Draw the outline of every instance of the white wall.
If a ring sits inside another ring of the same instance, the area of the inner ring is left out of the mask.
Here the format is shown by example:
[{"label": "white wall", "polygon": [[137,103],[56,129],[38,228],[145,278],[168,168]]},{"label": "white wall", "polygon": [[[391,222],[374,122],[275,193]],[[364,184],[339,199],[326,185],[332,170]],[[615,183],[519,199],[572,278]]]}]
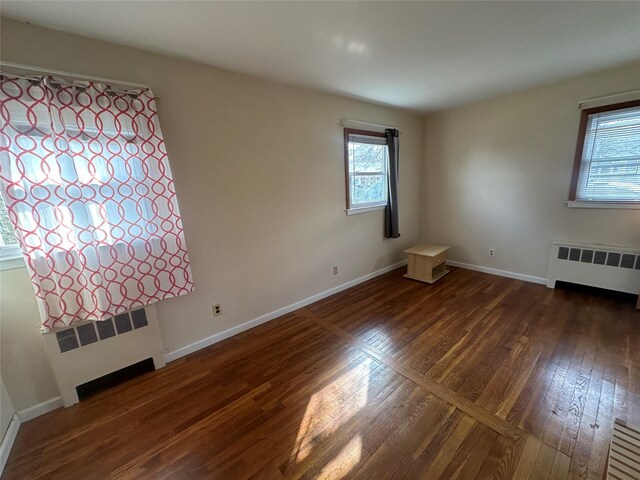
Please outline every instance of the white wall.
[{"label": "white wall", "polygon": [[[171,351],[402,260],[404,248],[418,241],[423,124],[420,116],[409,112],[279,84],[194,63],[3,19],[1,33],[2,60],[149,84],[159,97],[159,114],[177,190],[196,287],[194,294],[160,303],[157,310],[165,349]],[[383,211],[346,217],[345,212],[343,138],[338,119],[350,118],[397,126],[401,130],[400,211],[401,239],[383,239]],[[0,305],[2,312],[2,375],[18,411],[56,395],[55,388],[40,342],[35,304],[27,291],[28,279],[24,270],[3,272]],[[213,319],[210,305],[221,302],[225,314]],[[332,265],[339,265],[340,275],[332,276]]]},{"label": "white wall", "polygon": [[3,381],[0,376],[0,440],[3,439],[8,427],[15,412],[15,411],[10,398]]},{"label": "white wall", "polygon": [[0,374],[6,387],[11,393],[13,405],[18,411],[32,406],[59,395],[47,357],[39,330],[40,326],[39,314],[30,278],[25,268],[0,271]]},{"label": "white wall", "polygon": [[[425,123],[421,235],[422,239],[451,245],[450,258],[461,262],[546,278],[551,243],[554,239],[609,243],[640,248],[640,210],[592,210],[567,208],[564,203],[568,198],[580,115],[578,101],[601,96],[640,89],[640,63],[584,76],[542,88],[505,96],[427,116]],[[488,258],[489,248],[496,248],[496,258]]]}]

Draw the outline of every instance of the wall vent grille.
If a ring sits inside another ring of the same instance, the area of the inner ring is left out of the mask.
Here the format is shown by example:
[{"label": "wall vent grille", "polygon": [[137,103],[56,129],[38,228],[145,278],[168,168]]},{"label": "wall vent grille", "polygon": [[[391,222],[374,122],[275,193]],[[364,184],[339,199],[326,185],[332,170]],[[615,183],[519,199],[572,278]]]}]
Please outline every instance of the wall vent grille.
[{"label": "wall vent grille", "polygon": [[587,249],[583,249],[574,247],[560,246],[558,249],[557,259],[562,260],[586,263],[592,263],[598,265],[621,268],[640,270],[640,255],[630,254],[611,251]]},{"label": "wall vent grille", "polygon": [[142,308],[118,315],[114,318],[110,318],[103,321],[86,323],[75,327],[70,327],[56,332],[56,337],[60,353],[64,353],[73,350],[113,337],[117,335],[121,335],[136,329],[142,328],[148,325],[145,309]]}]

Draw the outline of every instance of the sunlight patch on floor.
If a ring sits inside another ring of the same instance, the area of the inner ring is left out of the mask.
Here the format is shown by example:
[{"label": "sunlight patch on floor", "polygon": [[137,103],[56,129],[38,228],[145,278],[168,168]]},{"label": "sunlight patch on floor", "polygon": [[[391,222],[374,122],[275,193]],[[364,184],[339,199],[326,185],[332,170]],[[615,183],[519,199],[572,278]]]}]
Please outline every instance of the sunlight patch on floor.
[{"label": "sunlight patch on floor", "polygon": [[368,386],[372,360],[368,358],[362,362],[314,394],[310,399],[300,425],[293,454],[296,464],[302,462],[313,450],[321,442],[335,432],[368,403]]},{"label": "sunlight patch on floor", "polygon": [[340,451],[337,456],[324,466],[316,478],[319,479],[327,479],[338,480],[346,477],[349,473],[361,460],[362,448],[362,440],[361,435],[358,434]]}]

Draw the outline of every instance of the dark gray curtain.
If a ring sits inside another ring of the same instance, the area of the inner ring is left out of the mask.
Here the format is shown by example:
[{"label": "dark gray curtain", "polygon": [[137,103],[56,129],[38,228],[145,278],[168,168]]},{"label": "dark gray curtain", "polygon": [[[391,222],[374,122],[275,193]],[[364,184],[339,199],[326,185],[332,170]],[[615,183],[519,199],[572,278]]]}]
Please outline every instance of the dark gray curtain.
[{"label": "dark gray curtain", "polygon": [[385,238],[396,238],[400,237],[399,226],[398,199],[398,176],[399,154],[399,131],[395,129],[386,129],[385,132],[387,140],[389,155],[388,190],[388,199],[386,208],[385,223]]}]

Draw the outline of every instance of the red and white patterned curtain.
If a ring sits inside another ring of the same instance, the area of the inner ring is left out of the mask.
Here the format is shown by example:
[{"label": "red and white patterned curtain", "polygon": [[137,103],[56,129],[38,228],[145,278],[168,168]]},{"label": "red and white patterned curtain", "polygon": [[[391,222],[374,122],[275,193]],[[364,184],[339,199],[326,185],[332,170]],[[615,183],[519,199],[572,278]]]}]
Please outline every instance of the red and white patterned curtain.
[{"label": "red and white patterned curtain", "polygon": [[39,80],[2,76],[0,90],[0,188],[30,273],[41,314],[44,333],[83,320],[102,320],[131,309],[191,292],[194,288],[174,186],[157,115],[155,97],[150,91],[118,92],[103,84],[88,82],[70,84],[51,78]]}]

